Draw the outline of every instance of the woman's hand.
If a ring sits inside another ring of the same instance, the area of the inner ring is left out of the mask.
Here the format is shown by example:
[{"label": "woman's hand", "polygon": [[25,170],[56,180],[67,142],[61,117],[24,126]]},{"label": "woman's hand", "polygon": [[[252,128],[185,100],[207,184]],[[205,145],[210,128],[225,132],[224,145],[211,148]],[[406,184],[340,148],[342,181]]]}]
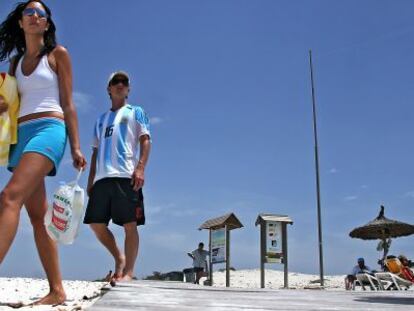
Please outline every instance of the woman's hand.
[{"label": "woman's hand", "polygon": [[77,169],[79,170],[83,169],[84,170],[87,164],[86,160],[81,151],[79,150],[81,149],[77,149],[72,151],[73,166]]},{"label": "woman's hand", "polygon": [[0,114],[2,114],[2,113],[7,111],[8,109],[8,105],[5,100],[4,97],[0,95]]}]

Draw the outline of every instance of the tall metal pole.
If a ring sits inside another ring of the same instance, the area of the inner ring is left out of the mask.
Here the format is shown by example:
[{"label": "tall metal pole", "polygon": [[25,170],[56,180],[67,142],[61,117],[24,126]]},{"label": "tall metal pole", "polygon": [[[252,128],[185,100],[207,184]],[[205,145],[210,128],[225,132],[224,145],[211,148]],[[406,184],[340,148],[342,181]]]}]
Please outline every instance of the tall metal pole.
[{"label": "tall metal pole", "polygon": [[230,230],[229,230],[227,225],[225,226],[226,238],[226,287],[230,287]]},{"label": "tall metal pole", "polygon": [[213,270],[212,253],[212,230],[210,227],[209,232],[209,278],[210,282],[209,285],[212,286],[213,286]]},{"label": "tall metal pole", "polygon": [[288,255],[287,236],[287,223],[281,222],[282,230],[282,246],[283,254],[284,274],[284,288],[287,289],[289,288],[288,283]]},{"label": "tall metal pole", "polygon": [[266,223],[265,221],[261,221],[260,226],[260,271],[261,269],[260,276],[260,280],[261,288],[265,288],[265,261],[266,241]]},{"label": "tall metal pole", "polygon": [[312,53],[309,49],[310,70],[312,93],[313,117],[314,140],[315,148],[315,163],[316,175],[317,205],[318,227],[319,254],[320,272],[320,283],[323,288],[324,285],[323,257],[322,231],[321,220],[321,205],[320,192],[319,169],[318,144],[316,118],[316,105],[315,100],[314,81],[313,74]]}]

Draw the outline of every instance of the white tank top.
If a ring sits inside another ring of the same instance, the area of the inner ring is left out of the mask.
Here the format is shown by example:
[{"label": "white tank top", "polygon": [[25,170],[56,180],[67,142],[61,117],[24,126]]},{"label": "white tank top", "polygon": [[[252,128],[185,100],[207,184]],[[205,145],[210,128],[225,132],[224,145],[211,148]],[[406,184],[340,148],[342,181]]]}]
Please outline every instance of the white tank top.
[{"label": "white tank top", "polygon": [[16,76],[18,88],[20,96],[20,108],[19,117],[34,113],[50,111],[60,112],[63,113],[60,103],[58,79],[57,75],[50,67],[48,60],[47,55],[44,55],[35,69],[30,75],[26,76],[23,73],[21,68],[23,57],[20,58],[15,74]]}]

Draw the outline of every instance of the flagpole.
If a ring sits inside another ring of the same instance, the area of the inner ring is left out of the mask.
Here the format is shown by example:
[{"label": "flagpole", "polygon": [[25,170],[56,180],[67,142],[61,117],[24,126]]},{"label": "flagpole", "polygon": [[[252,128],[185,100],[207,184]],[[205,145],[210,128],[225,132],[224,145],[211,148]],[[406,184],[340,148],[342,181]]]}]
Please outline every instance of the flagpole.
[{"label": "flagpole", "polygon": [[310,72],[312,95],[313,118],[313,122],[315,153],[315,160],[316,180],[317,202],[318,231],[319,253],[320,277],[320,284],[322,288],[324,285],[324,280],[323,259],[323,251],[322,236],[321,213],[321,206],[320,189],[319,166],[318,146],[318,142],[316,116],[316,107],[314,85],[313,70],[312,57],[312,53],[309,49]]}]

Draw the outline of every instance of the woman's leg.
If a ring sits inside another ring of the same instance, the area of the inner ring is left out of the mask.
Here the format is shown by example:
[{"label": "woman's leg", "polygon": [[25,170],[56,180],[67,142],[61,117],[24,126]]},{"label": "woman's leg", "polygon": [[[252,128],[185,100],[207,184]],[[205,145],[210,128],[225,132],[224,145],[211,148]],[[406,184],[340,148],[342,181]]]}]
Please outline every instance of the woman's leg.
[{"label": "woman's leg", "polygon": [[34,304],[45,304],[50,305],[63,303],[65,301],[66,297],[62,282],[62,278],[59,266],[58,250],[57,245],[48,235],[44,222],[44,218],[47,211],[47,201],[44,180],[38,186],[35,192],[26,200],[25,205],[33,227],[34,237],[41,262],[46,273],[49,284],[50,290],[49,294],[38,301]]},{"label": "woman's leg", "polygon": [[3,261],[15,237],[19,221],[21,207],[28,197],[30,197],[40,183],[52,168],[53,164],[42,155],[35,153],[28,153],[23,155],[17,167],[15,168],[12,176],[8,183],[3,190],[0,195],[0,263]]}]

